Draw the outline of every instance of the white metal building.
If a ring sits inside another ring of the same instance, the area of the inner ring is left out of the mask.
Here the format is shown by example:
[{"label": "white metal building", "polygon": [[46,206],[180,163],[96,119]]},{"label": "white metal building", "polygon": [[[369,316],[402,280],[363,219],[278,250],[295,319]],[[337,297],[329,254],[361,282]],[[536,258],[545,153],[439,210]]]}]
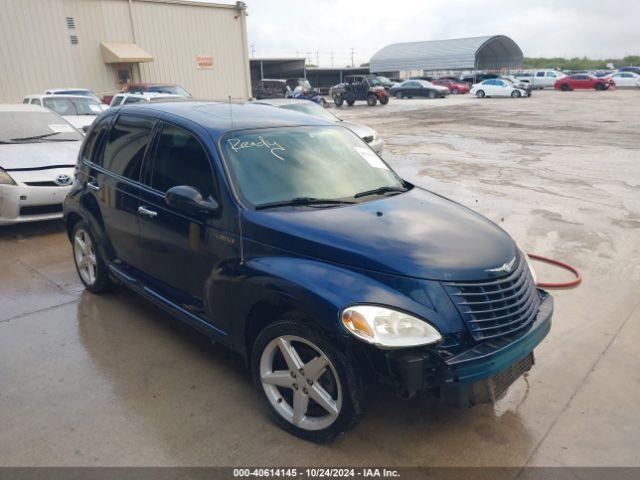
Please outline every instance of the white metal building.
[{"label": "white metal building", "polygon": [[242,1],[232,5],[196,2],[187,0],[0,0],[0,102],[18,102],[27,94],[40,93],[49,88],[89,88],[99,94],[116,92],[126,81],[176,83],[187,89],[195,98],[226,99],[230,96],[236,100],[251,96],[251,89],[246,27],[246,7]]}]

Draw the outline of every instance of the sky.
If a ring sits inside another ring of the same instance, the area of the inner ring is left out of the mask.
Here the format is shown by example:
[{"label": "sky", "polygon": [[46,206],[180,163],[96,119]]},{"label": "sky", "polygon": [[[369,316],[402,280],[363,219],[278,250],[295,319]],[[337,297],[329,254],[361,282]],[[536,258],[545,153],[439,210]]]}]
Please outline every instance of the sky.
[{"label": "sky", "polygon": [[249,15],[247,23],[250,52],[255,57],[293,56],[307,57],[311,63],[326,66],[345,66],[351,63],[351,48],[353,48],[355,65],[367,62],[376,51],[390,43],[503,34],[516,41],[527,57],[547,56],[605,58],[620,58],[626,55],[640,54],[640,0],[385,0],[245,0]]}]

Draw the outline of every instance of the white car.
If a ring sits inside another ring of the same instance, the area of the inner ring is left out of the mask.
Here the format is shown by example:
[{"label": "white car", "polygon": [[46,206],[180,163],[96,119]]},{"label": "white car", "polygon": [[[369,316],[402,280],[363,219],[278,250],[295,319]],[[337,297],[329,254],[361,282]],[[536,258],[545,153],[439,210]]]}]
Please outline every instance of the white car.
[{"label": "white car", "polygon": [[[561,72],[554,70],[547,69],[545,70],[539,70],[528,72],[521,72],[514,75],[519,81],[528,80],[531,86],[535,89],[553,88],[556,82],[562,78],[566,77],[567,75]],[[513,83],[517,83],[517,81]]]},{"label": "white car", "polygon": [[375,130],[365,125],[345,121],[325,108],[316,103],[308,100],[292,99],[265,99],[253,102],[257,104],[262,104],[295,111],[322,118],[331,122],[339,124],[347,128],[357,135],[368,144],[371,149],[378,153],[382,151],[384,145],[384,141]]},{"label": "white car", "polygon": [[25,96],[22,103],[41,106],[45,107],[64,117],[77,128],[85,130],[90,126],[98,115],[108,108],[108,107],[95,98],[83,95],[43,94]]},{"label": "white car", "polygon": [[145,102],[153,102],[178,101],[190,100],[190,98],[182,95],[157,93],[151,92],[142,92],[140,93],[119,93],[113,96],[112,100],[109,107],[113,107],[126,104]]},{"label": "white car", "polygon": [[50,89],[45,90],[44,95],[77,95],[89,97],[99,100],[97,96],[92,90],[84,88],[56,88]]},{"label": "white car", "polygon": [[605,78],[610,79],[614,81],[616,87],[633,87],[640,88],[640,75],[633,72],[615,72]]},{"label": "white car", "polygon": [[62,203],[74,180],[74,171],[80,146],[84,137],[76,128],[62,117],[42,106],[19,104],[15,105],[0,105],[0,226],[24,222],[62,218]]},{"label": "white car", "polygon": [[529,96],[527,89],[517,86],[509,80],[504,78],[485,79],[483,82],[473,85],[469,93],[479,98],[490,97],[512,97],[516,98]]}]

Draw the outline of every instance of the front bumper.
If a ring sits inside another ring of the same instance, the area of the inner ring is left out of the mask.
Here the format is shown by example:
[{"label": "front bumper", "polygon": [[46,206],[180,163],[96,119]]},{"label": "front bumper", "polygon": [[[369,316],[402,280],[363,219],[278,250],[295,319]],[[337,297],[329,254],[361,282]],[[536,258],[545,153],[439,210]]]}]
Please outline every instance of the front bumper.
[{"label": "front bumper", "polygon": [[0,186],[0,225],[9,225],[26,222],[48,220],[62,218],[62,202],[72,186],[58,186],[52,187],[30,186],[20,185],[4,185]]},{"label": "front bumper", "polygon": [[404,352],[399,352],[389,357],[390,366],[396,377],[398,390],[407,395],[412,395],[418,391],[434,388],[465,388],[475,382],[488,379],[505,370],[529,355],[546,336],[550,330],[553,310],[553,298],[544,291],[536,318],[526,332],[517,332],[477,344],[467,350],[453,354],[443,349],[412,350]]}]

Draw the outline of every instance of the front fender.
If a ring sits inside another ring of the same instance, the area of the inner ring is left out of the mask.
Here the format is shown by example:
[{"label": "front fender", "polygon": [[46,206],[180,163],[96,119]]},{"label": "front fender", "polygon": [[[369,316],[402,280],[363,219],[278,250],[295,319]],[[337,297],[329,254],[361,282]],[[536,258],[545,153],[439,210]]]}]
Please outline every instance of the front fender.
[{"label": "front fender", "polygon": [[[234,292],[235,315],[233,339],[244,340],[247,327],[246,323],[253,309],[262,304],[277,305],[282,309],[299,311],[332,336],[350,337],[338,321],[342,309],[355,304],[376,304],[388,306],[416,315],[430,322],[444,334],[463,331],[464,327],[457,311],[439,282],[358,270],[306,258],[282,256],[264,256],[249,260],[240,266],[240,277],[244,280],[236,285],[239,291]],[[242,350],[245,345],[236,345]]]}]

